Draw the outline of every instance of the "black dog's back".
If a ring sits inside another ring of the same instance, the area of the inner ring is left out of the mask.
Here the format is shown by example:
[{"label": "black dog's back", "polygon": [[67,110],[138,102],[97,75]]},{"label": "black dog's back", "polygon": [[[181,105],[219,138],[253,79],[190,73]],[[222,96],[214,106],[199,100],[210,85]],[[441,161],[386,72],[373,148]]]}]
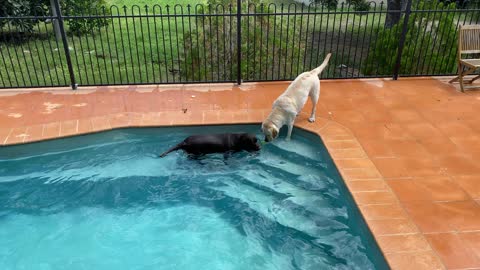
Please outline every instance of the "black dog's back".
[{"label": "black dog's back", "polygon": [[252,151],[256,151],[260,149],[257,143],[257,140],[254,134],[241,133],[237,134],[226,133],[224,134],[193,135],[188,137],[183,141],[165,152],[159,157],[164,157],[171,152],[181,149],[190,154],[195,155],[199,155],[215,153],[223,153],[231,151],[239,151],[243,150]]},{"label": "black dog's back", "polygon": [[164,157],[170,153],[176,151],[180,149],[184,149],[183,148],[185,141],[182,141],[182,142],[173,147],[166,151],[158,157],[164,158],[162,157]]}]

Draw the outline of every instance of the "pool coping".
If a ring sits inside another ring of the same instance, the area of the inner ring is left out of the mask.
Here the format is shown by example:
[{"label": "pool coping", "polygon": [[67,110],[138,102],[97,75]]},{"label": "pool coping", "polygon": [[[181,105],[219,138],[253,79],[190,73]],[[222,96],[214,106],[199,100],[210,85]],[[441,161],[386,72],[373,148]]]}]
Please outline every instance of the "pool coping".
[{"label": "pool coping", "polygon": [[[430,259],[425,263],[441,263],[424,237],[408,215],[396,196],[388,186],[383,177],[370,159],[357,139],[349,129],[332,120],[318,117],[314,123],[308,122],[306,113],[301,112],[294,126],[318,135],[325,145],[342,178],[387,262],[392,269],[404,269],[403,262],[405,257],[409,257],[414,260]],[[202,111],[201,117],[194,117],[190,114],[174,111],[168,111],[153,113],[119,113],[101,117],[68,121],[53,125],[57,127],[58,133],[44,131],[52,128],[52,123],[44,124],[42,133],[35,133],[27,134],[39,126],[25,126],[25,136],[17,137],[13,140],[9,140],[9,136],[13,136],[13,129],[4,142],[4,146],[23,144],[101,132],[110,130],[127,128],[168,127],[237,124],[260,124],[269,110],[248,110],[234,116],[231,111],[216,110],[218,111]],[[399,232],[394,234],[382,227],[400,227]],[[412,251],[412,243],[420,243],[424,246],[419,250]],[[78,129],[80,125],[84,125],[91,120],[91,129],[85,128]],[[413,229],[415,232],[401,233],[402,227]],[[228,122],[224,121],[226,113],[232,116]],[[438,269],[443,269],[443,265],[438,264]],[[418,256],[420,250],[422,257]]]}]

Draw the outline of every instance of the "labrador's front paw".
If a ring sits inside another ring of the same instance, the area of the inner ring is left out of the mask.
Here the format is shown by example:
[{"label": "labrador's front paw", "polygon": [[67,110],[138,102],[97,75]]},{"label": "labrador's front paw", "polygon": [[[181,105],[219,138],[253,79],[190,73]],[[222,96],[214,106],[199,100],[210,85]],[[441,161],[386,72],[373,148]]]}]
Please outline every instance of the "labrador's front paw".
[{"label": "labrador's front paw", "polygon": [[315,117],[311,117],[307,120],[311,123],[315,122]]}]

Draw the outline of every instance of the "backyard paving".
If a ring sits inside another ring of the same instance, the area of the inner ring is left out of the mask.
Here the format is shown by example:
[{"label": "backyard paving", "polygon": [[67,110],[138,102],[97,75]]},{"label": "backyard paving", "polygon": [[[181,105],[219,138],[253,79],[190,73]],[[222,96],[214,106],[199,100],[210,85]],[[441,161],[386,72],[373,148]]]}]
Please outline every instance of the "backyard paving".
[{"label": "backyard paving", "polygon": [[[295,124],[299,127],[316,133],[321,136],[392,269],[480,269],[480,161],[480,91],[458,92],[458,86],[446,83],[448,79],[417,78],[394,81],[388,79],[354,80],[322,80],[320,100],[317,110],[317,121],[313,124],[306,121],[311,106],[309,102]],[[125,127],[239,123],[260,123],[269,113],[273,101],[287,86],[289,82],[246,83],[240,87],[230,84],[104,87],[81,88],[76,91],[65,89],[33,89],[0,90],[0,145],[23,143]]]}]

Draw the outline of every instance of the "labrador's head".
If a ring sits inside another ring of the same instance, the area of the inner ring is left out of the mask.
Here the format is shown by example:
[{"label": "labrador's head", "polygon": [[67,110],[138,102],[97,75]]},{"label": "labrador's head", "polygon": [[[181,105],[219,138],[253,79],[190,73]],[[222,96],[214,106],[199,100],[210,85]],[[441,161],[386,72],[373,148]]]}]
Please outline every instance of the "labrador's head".
[{"label": "labrador's head", "polygon": [[260,146],[258,142],[258,140],[254,134],[244,133],[246,134],[242,134],[240,138],[241,146],[242,149],[248,151],[258,151],[260,150]]},{"label": "labrador's head", "polygon": [[278,136],[279,131],[278,129],[273,123],[269,122],[265,122],[263,123],[262,124],[262,131],[265,136],[265,140],[266,142],[270,142],[277,138]]}]

